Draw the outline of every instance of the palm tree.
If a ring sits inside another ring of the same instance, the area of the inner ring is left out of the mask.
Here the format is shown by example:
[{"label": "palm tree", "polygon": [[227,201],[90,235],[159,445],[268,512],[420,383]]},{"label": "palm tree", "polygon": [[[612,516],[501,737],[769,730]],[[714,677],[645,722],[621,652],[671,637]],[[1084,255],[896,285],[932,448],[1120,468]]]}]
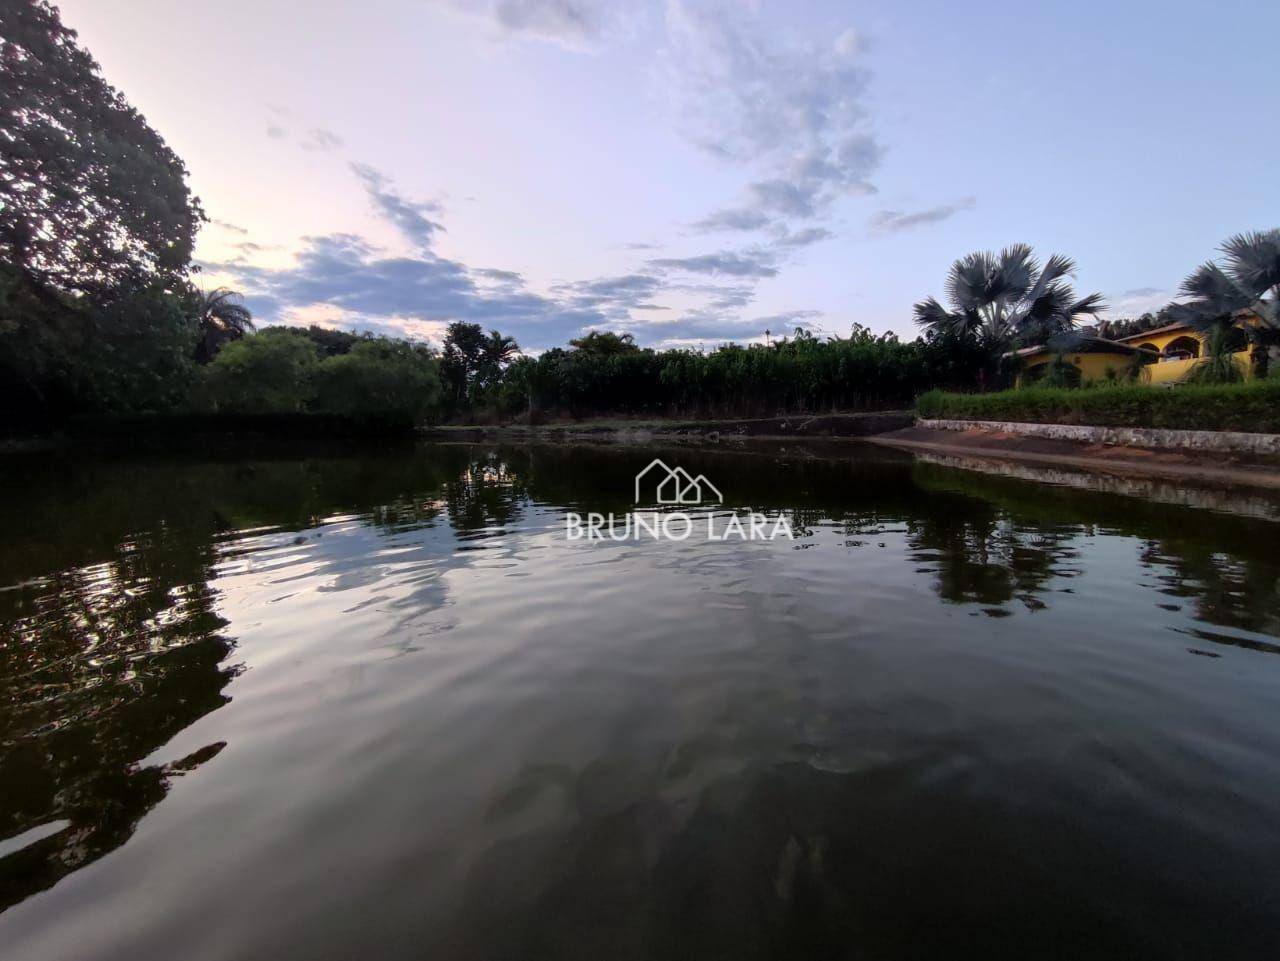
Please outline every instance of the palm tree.
[{"label": "palm tree", "polygon": [[498,330],[491,330],[488,336],[480,342],[480,353],[476,371],[474,386],[481,390],[487,390],[497,385],[503,370],[521,350],[513,337],[502,335]]},{"label": "palm tree", "polygon": [[513,337],[501,335],[498,330],[491,330],[482,347],[482,362],[497,367],[501,367],[508,363],[515,355],[521,352],[518,344]]},{"label": "palm tree", "polygon": [[1235,234],[1218,248],[1225,256],[1225,267],[1212,260],[1198,268],[1181,284],[1180,295],[1190,298],[1186,303],[1174,305],[1175,317],[1209,334],[1210,353],[1229,351],[1236,313],[1243,310],[1253,312],[1260,320],[1258,326],[1244,325],[1244,334],[1257,349],[1254,353],[1256,373],[1265,376],[1270,352],[1280,343],[1280,229]]},{"label": "palm tree", "polygon": [[1071,331],[1081,315],[1095,315],[1106,308],[1101,295],[1094,293],[1080,298],[1066,278],[1074,276],[1076,266],[1071,259],[1054,253],[1041,267],[1028,244],[1015,244],[997,253],[976,251],[953,263],[946,282],[948,307],[930,297],[914,306],[914,321],[937,336],[949,335],[981,346],[995,360],[1016,343],[1042,342],[1055,335]]},{"label": "palm tree", "polygon": [[251,312],[239,301],[241,295],[223,286],[207,293],[200,291],[194,293],[192,311],[199,325],[200,339],[196,349],[196,362],[203,364],[211,360],[226,343],[239,339],[254,327]]}]

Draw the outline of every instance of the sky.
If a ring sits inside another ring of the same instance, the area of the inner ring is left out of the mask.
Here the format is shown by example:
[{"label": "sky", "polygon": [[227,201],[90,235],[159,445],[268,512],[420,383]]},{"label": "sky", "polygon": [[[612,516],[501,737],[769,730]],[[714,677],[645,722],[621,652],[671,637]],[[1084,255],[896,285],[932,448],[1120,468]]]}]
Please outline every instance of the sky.
[{"label": "sky", "polygon": [[1078,263],[1077,291],[1104,293],[1111,317],[1134,316],[1169,302],[1182,279],[1234,232],[1280,226],[1280,103],[1276,97],[1274,38],[1280,34],[1280,4],[1252,2],[750,2],[557,0],[233,0],[195,5],[164,0],[61,0],[61,14],[117,86],[184,159],[209,220],[197,242],[198,284],[241,290],[259,323],[313,323],[440,341],[445,325],[459,319],[512,334],[529,353],[554,347],[591,329],[626,331],[644,345],[706,348],[804,329],[844,337],[855,324],[913,339],[912,304],[942,290],[951,261],[969,252],[1029,242],[1041,258],[1062,252]]}]

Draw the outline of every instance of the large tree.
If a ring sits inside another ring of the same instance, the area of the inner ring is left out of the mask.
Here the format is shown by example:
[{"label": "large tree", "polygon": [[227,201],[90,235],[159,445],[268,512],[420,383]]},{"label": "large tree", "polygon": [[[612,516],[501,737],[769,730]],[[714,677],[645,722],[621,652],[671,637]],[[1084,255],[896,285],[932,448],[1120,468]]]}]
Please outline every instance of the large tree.
[{"label": "large tree", "polygon": [[96,299],[153,282],[168,283],[185,275],[203,212],[187,187],[185,165],[143,118],[102,76],[96,60],[76,42],[76,33],[62,25],[57,10],[44,0],[3,0],[0,4],[0,255],[36,288],[84,294]]},{"label": "large tree", "polygon": [[241,338],[254,327],[250,310],[241,303],[239,294],[227,288],[220,287],[211,292],[193,291],[190,300],[190,309],[198,322],[200,338],[196,350],[195,358],[198,363],[208,363],[225,344]]},{"label": "large tree", "polygon": [[948,303],[945,307],[932,296],[914,306],[916,323],[939,334],[947,332],[973,339],[998,351],[1017,341],[1042,341],[1055,334],[1071,331],[1080,315],[1093,315],[1106,308],[1100,293],[1078,297],[1067,279],[1075,274],[1075,264],[1071,259],[1054,253],[1041,267],[1028,244],[1015,244],[998,253],[974,252],[953,263],[946,282]]},{"label": "large tree", "polygon": [[1076,271],[1072,259],[1054,253],[1042,266],[1028,244],[1015,244],[997,253],[976,251],[954,262],[947,277],[947,306],[930,296],[914,306],[914,320],[936,339],[954,338],[977,346],[987,353],[994,365],[1011,346],[1042,343],[1073,331],[1078,317],[1100,313],[1106,306],[1098,292],[1079,297],[1068,280]]}]

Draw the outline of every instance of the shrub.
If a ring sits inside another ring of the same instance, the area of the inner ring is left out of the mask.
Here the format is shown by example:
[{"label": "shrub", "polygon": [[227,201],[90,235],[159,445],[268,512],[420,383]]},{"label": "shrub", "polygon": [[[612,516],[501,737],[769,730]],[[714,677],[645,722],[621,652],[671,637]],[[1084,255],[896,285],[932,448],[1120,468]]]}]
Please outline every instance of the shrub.
[{"label": "shrub", "polygon": [[918,397],[916,408],[921,417],[936,418],[1182,429],[1224,430],[1271,433],[1280,431],[1280,381],[1271,378],[1244,384],[1166,388],[1142,386],[1102,386],[1089,390],[1069,390],[1035,387],[989,394],[966,395],[931,391]]},{"label": "shrub", "polygon": [[405,341],[368,340],[355,343],[348,353],[332,355],[321,362],[316,372],[313,409],[329,413],[391,416],[416,422],[427,416],[438,404],[441,390],[437,361]]},{"label": "shrub", "polygon": [[204,368],[193,393],[194,407],[217,412],[248,413],[272,413],[304,410],[310,402],[313,390],[313,376],[318,363],[315,345],[307,337],[282,328],[276,328],[230,343]]}]

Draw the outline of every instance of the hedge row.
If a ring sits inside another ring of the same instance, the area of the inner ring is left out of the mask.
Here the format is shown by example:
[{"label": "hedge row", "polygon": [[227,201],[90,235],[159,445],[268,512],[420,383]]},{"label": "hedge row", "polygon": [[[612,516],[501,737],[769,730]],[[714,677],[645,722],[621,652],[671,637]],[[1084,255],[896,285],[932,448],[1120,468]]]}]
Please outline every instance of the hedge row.
[{"label": "hedge row", "polygon": [[1102,426],[1241,431],[1280,434],[1280,379],[1272,379],[1236,385],[1159,387],[1139,386],[1101,387],[1082,389],[1028,388],[988,394],[960,394],[931,391],[918,397],[916,411],[923,418],[1051,423]]}]

